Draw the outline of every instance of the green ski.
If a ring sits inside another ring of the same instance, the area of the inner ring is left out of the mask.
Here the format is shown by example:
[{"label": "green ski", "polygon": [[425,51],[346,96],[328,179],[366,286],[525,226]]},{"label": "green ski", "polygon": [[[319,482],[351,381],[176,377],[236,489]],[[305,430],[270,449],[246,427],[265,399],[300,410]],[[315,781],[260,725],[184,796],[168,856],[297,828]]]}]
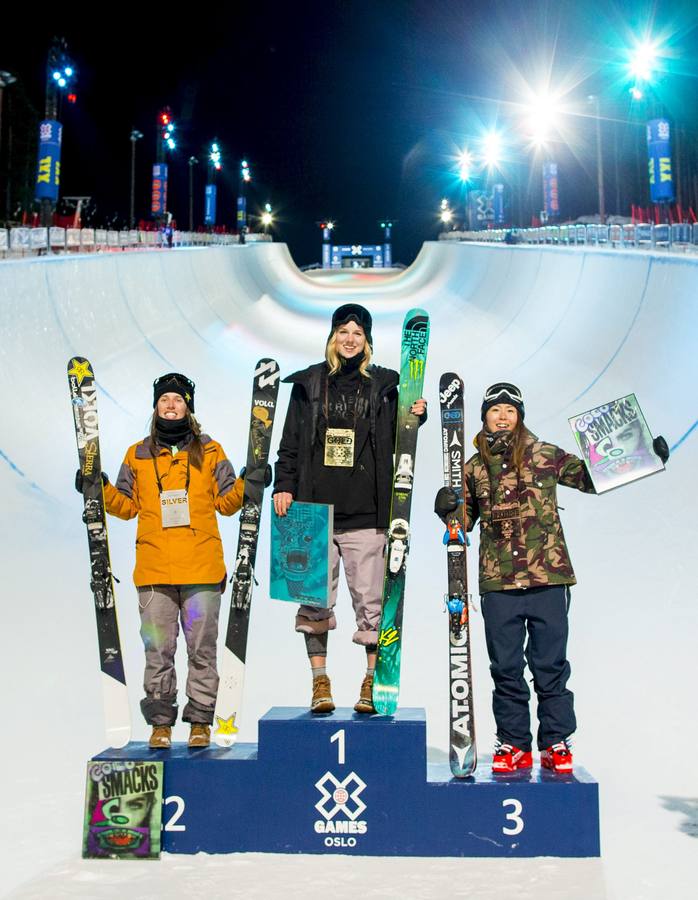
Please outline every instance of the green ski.
[{"label": "green ski", "polygon": [[406,570],[410,536],[410,515],[419,418],[409,411],[413,403],[422,396],[429,334],[429,321],[427,313],[421,309],[413,309],[408,312],[403,326],[399,396],[396,427],[395,456],[391,513],[387,544],[381,620],[379,630],[378,652],[373,690],[373,701],[378,714],[393,715],[398,705],[402,635],[402,625]]}]

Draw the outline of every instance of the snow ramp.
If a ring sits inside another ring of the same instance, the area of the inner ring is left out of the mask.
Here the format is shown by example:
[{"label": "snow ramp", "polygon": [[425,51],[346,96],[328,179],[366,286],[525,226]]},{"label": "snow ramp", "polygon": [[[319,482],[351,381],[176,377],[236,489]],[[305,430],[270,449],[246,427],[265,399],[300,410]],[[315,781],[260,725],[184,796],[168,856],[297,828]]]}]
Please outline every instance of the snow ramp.
[{"label": "snow ramp", "polygon": [[[144,435],[152,411],[152,379],[167,371],[182,371],[196,381],[196,415],[239,469],[244,463],[252,371],[258,357],[274,356],[285,375],[321,359],[333,308],[349,300],[365,304],[373,314],[375,361],[398,368],[400,323],[409,307],[423,306],[432,318],[425,392],[432,414],[420,433],[406,602],[401,703],[426,707],[433,754],[447,752],[447,625],[443,607],[445,556],[431,504],[442,479],[437,383],[442,371],[457,370],[466,382],[468,435],[478,431],[481,394],[492,381],[511,380],[524,391],[527,425],[540,437],[575,450],[566,417],[634,391],[654,432],[664,434],[673,450],[666,472],[598,498],[559,489],[562,518],[579,583],[572,593],[570,655],[579,727],[576,747],[579,760],[599,779],[611,814],[603,826],[606,848],[615,847],[619,874],[627,880],[644,841],[662,831],[665,866],[672,839],[683,840],[680,797],[691,796],[685,767],[658,765],[664,750],[698,744],[692,677],[697,634],[695,589],[698,333],[698,261],[689,256],[618,250],[427,242],[410,269],[396,275],[367,270],[302,275],[283,244],[55,257],[0,263],[0,380],[5,400],[0,442],[0,485],[3,501],[2,561],[5,620],[1,683],[11,687],[3,713],[24,734],[54,735],[79,764],[64,768],[75,797],[81,791],[82,761],[102,747],[101,694],[85,535],[73,482],[77,461],[65,366],[72,355],[88,356],[98,379],[103,467],[114,478],[127,446]],[[306,703],[310,681],[301,637],[292,632],[293,610],[268,598],[268,514],[267,496],[253,605],[241,740],[256,741],[256,721],[270,706]],[[135,525],[111,519],[110,540],[136,739],[147,734],[138,710],[142,663],[133,568]],[[341,589],[338,631],[331,636],[329,665],[337,704],[352,705],[362,677],[362,651],[350,643],[353,624],[347,592]],[[493,736],[488,665],[480,616],[473,615],[475,710],[480,747],[487,753]],[[643,750],[620,771],[608,745],[628,740]],[[228,566],[234,559],[238,524],[221,521]],[[272,459],[280,436],[289,387],[282,384]],[[52,748],[29,748],[22,766],[34,767]],[[476,540],[470,555],[471,588],[477,591]],[[18,811],[32,794],[17,786]],[[180,698],[184,682],[184,648],[180,652]],[[621,826],[623,805],[631,795],[634,801]]]}]

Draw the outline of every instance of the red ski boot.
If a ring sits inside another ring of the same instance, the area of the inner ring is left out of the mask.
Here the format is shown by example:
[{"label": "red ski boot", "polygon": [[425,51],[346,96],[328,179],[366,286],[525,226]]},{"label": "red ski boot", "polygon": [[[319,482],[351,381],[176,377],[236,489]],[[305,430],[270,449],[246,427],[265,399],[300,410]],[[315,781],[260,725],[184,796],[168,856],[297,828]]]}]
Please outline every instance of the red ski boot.
[{"label": "red ski boot", "polygon": [[492,769],[493,773],[510,773],[522,769],[528,769],[532,768],[532,755],[531,751],[526,751],[507,743],[498,743],[495,747],[493,758]]},{"label": "red ski boot", "polygon": [[557,773],[568,774],[572,772],[573,768],[573,756],[569,745],[567,741],[563,740],[554,744],[550,747],[541,751],[540,758],[541,766],[552,770]]}]

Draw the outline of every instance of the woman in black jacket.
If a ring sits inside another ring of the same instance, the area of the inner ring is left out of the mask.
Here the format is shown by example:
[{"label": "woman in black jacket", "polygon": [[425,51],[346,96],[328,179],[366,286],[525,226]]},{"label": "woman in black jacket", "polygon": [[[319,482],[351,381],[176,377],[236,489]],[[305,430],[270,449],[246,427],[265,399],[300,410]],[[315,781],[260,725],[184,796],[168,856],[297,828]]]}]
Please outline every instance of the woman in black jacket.
[{"label": "woman in black jacket", "polygon": [[[313,677],[312,713],[328,713],[335,709],[326,668],[328,632],[337,626],[334,612],[341,557],[353,604],[357,627],[352,640],[366,649],[367,668],[354,709],[361,713],[373,713],[372,690],[381,607],[385,543],[390,514],[398,373],[372,364],[372,315],[359,304],[347,304],[334,311],[324,361],[285,378],[293,387],[277,461],[273,501],[277,515],[285,515],[293,499],[334,504],[333,577],[331,604],[327,610],[300,605],[296,618],[296,631],[304,634]],[[426,419],[426,402],[422,398],[413,404],[412,412]]]}]

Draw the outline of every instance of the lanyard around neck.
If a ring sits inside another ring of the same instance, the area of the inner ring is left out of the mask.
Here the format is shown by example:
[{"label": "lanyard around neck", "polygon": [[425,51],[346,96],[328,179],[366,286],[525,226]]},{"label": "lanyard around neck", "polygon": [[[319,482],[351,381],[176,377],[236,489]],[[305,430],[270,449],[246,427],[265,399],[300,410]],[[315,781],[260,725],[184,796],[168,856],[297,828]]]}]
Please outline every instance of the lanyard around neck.
[{"label": "lanyard around neck", "polygon": [[[158,470],[156,458],[156,454],[151,454],[151,459],[152,457],[157,482],[160,495],[163,493],[163,487],[160,475]],[[186,480],[185,491],[188,492],[190,481],[190,460],[189,453],[187,453],[187,465]]]}]

